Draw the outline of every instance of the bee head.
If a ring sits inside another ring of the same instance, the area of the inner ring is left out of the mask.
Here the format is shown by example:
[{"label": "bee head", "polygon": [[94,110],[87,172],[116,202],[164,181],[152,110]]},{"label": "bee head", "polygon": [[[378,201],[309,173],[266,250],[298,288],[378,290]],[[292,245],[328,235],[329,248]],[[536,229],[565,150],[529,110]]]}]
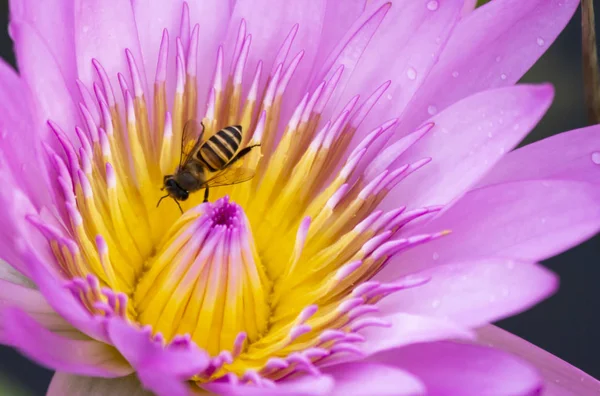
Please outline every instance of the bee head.
[{"label": "bee head", "polygon": [[188,199],[189,195],[188,191],[182,188],[172,176],[166,176],[164,180],[164,187],[167,192],[169,196],[179,201],[184,201]]}]

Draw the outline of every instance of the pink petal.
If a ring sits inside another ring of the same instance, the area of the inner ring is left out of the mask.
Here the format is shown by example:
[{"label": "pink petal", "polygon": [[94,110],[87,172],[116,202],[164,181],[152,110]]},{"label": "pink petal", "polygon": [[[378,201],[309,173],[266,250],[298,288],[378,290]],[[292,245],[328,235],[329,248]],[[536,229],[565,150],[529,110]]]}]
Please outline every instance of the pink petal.
[{"label": "pink petal", "polygon": [[[10,0],[10,11],[11,21],[22,21],[27,23],[36,31],[56,62],[60,71],[63,76],[76,76],[76,70],[73,20],[73,1],[55,0],[42,1],[32,0]],[[65,83],[71,95],[76,92],[75,78],[72,78]],[[17,38],[15,38],[15,46],[21,46]],[[21,62],[19,58],[19,65],[21,68]],[[44,63],[40,62],[42,68]]]},{"label": "pink petal", "polygon": [[584,181],[599,184],[600,180],[600,124],[589,127],[571,131],[556,135],[515,150],[504,157],[480,182],[477,186],[482,186],[511,181],[534,179],[558,179]]},{"label": "pink petal", "polygon": [[[247,22],[247,34],[252,35],[252,43],[245,69],[253,73],[256,68],[258,61],[263,60],[263,74],[260,81],[264,84],[271,72],[278,66],[274,63],[279,50],[288,34],[295,24],[299,24],[297,33],[289,51],[286,66],[295,55],[304,49],[305,53],[287,89],[285,114],[289,114],[293,106],[297,105],[305,91],[316,54],[324,20],[326,4],[326,0],[288,0],[284,2],[275,2],[268,0],[238,0],[233,11],[229,26],[226,49],[227,59],[231,58],[239,28],[242,18]],[[252,80],[248,78],[243,82],[246,89],[250,86]]]},{"label": "pink petal", "polygon": [[[126,76],[130,75],[125,52],[126,48],[131,51],[139,69],[143,87],[146,88],[146,80],[144,66],[136,24],[131,3],[117,0],[75,0],[74,10],[75,14],[74,22],[77,63],[80,80],[90,88],[95,80],[96,73],[92,63],[93,58],[98,60],[105,70],[111,82],[114,91],[119,87],[117,76],[119,72]],[[121,102],[119,95],[117,95],[117,103]]]},{"label": "pink petal", "polygon": [[0,260],[0,280],[6,281],[17,285],[21,285],[32,289],[36,287],[31,280],[23,275],[11,266],[4,261]]},{"label": "pink petal", "polygon": [[[39,181],[43,168],[38,161],[29,161],[32,149],[39,148],[39,142],[35,133],[31,133],[33,128],[29,104],[28,88],[25,83],[10,66],[3,61],[0,61],[0,154],[3,161],[2,167],[10,174],[11,179],[18,179],[20,187],[25,190],[37,206],[48,204],[48,196],[45,183]],[[27,162],[27,166],[23,166]]]},{"label": "pink petal", "polygon": [[202,388],[220,395],[233,396],[235,395],[244,396],[321,396],[330,395],[335,382],[332,377],[327,375],[321,375],[315,376],[303,375],[290,379],[286,379],[276,382],[276,386],[272,388],[260,387],[252,385],[221,383],[216,382],[204,384]]},{"label": "pink petal", "polygon": [[[167,79],[169,98],[173,95],[175,88],[175,53],[176,39],[180,34],[181,21],[184,1],[180,0],[168,1],[138,0],[131,0],[139,37],[140,44],[150,89],[148,97],[152,98],[153,84],[157,68],[158,56],[163,30],[167,28],[169,35],[169,58]],[[206,96],[215,64],[218,45],[223,43],[224,37],[227,30],[230,15],[232,10],[227,2],[219,0],[188,1],[190,22],[192,29],[195,24],[200,24],[200,37],[198,49],[198,93],[199,109],[204,112]]]},{"label": "pink petal", "polygon": [[135,375],[131,375],[126,377],[107,379],[103,378],[78,376],[61,372],[56,372],[53,377],[46,396],[101,396],[112,395],[119,396],[123,395],[132,396],[152,396],[150,392],[143,390],[141,384]]},{"label": "pink petal", "polygon": [[425,388],[418,378],[406,371],[389,365],[374,363],[353,362],[326,368],[323,372],[333,377],[335,382],[335,386],[331,394],[343,396],[347,395],[360,396],[370,396],[374,395],[383,396],[392,396],[425,394]]},{"label": "pink petal", "polygon": [[398,204],[414,207],[429,205],[446,204],[464,192],[498,162],[506,152],[510,151],[537,123],[549,106],[553,95],[553,88],[548,85],[533,86],[529,84],[481,92],[455,104],[431,119],[435,124],[434,128],[405,152],[400,158],[401,163],[410,163],[432,156],[432,162],[410,176],[387,198],[396,208]]},{"label": "pink petal", "polygon": [[55,121],[68,133],[71,138],[76,139],[74,131],[75,123],[78,118],[74,102],[65,79],[74,76],[63,76],[61,70],[48,46],[36,30],[28,22],[17,20],[12,20],[9,28],[15,44],[15,52],[19,67],[19,71],[31,94],[30,98],[31,114],[33,118],[32,139],[37,140],[38,144],[29,146],[34,149],[37,155],[41,157],[41,147],[38,142],[45,141],[53,143],[58,147],[47,124],[48,119]]},{"label": "pink petal", "polygon": [[[70,338],[83,337],[78,331],[53,310],[51,306],[46,301],[41,293],[37,290],[32,288],[26,287],[0,279],[0,306],[7,307],[16,307],[28,313],[32,318],[46,329],[56,333],[60,333],[66,335]],[[3,324],[0,322],[0,334],[2,334]]]},{"label": "pink petal", "polygon": [[317,56],[315,60],[315,65],[321,65],[333,49],[349,30],[365,10],[367,4],[367,0],[331,0],[326,2],[325,19],[326,23],[323,24],[320,43]]},{"label": "pink petal", "polygon": [[59,336],[44,328],[27,314],[16,308],[5,308],[2,312],[2,320],[4,328],[2,335],[2,342],[17,348],[23,353],[40,364],[56,370],[77,374],[104,377],[119,377],[129,374],[134,371],[114,347],[92,340],[73,340]]},{"label": "pink petal", "polygon": [[104,317],[92,316],[64,285],[65,281],[49,270],[46,263],[33,253],[33,247],[26,245],[25,248],[27,253],[22,253],[31,273],[31,278],[54,310],[74,327],[88,336],[100,341],[107,341],[108,339],[104,324]]},{"label": "pink petal", "polygon": [[465,0],[463,8],[462,13],[463,16],[468,14],[474,10],[476,8],[478,0]]},{"label": "pink petal", "polygon": [[456,102],[477,92],[493,88],[514,85],[548,48],[571,18],[579,2],[575,0],[495,0],[469,14],[458,24],[442,54],[439,62],[420,89],[416,98],[405,112],[408,116],[403,119],[402,133],[407,133],[429,118],[428,109],[432,106],[440,111]]},{"label": "pink petal", "polygon": [[420,233],[445,230],[452,230],[449,235],[408,251],[400,256],[394,265],[389,265],[380,275],[386,277],[393,277],[438,265],[438,263],[480,257],[493,256],[535,262],[548,258],[582,242],[595,234],[600,228],[600,189],[597,184],[567,181],[534,181],[503,183],[472,190],[430,222],[414,231]]},{"label": "pink petal", "polygon": [[0,258],[6,262],[19,273],[27,277],[31,278],[30,269],[28,264],[21,253],[19,246],[25,241],[29,241],[38,246],[44,246],[45,240],[36,232],[34,232],[24,220],[26,216],[37,212],[29,198],[25,193],[15,186],[13,181],[7,178],[5,172],[0,171],[0,184],[12,187],[0,189]]},{"label": "pink petal", "polygon": [[[392,4],[388,3],[374,3],[367,6],[366,9],[343,36],[337,42],[325,59],[315,65],[316,72],[311,85],[315,86],[323,81],[328,81],[332,79],[340,67],[343,67],[342,75],[336,89],[332,95],[330,101],[333,105],[327,108],[327,116],[331,115],[335,105],[341,98],[345,88],[353,75],[357,65],[371,42],[373,37],[389,14]],[[354,92],[352,96],[358,94],[367,94],[367,92]],[[371,91],[377,87],[377,85],[366,88]],[[380,80],[379,85],[384,82]],[[350,96],[346,95],[347,100]]]},{"label": "pink petal", "polygon": [[513,396],[522,395],[538,395],[542,385],[540,378],[534,369],[521,360],[502,351],[480,346],[449,342],[439,342],[435,343],[417,344],[403,348],[382,353],[369,359],[370,361],[377,362],[403,369],[414,375],[424,383],[428,394],[435,395],[488,396],[509,395]]},{"label": "pink petal", "polygon": [[176,396],[187,396],[185,381],[194,375],[202,372],[209,365],[209,358],[206,352],[200,349],[192,342],[173,343],[165,347],[158,341],[151,338],[150,329],[140,329],[119,318],[115,317],[108,320],[107,327],[111,341],[119,351],[129,362],[134,368],[144,387],[160,394]]},{"label": "pink petal", "polygon": [[387,321],[390,325],[386,327],[372,326],[361,330],[360,333],[365,337],[366,341],[360,345],[360,349],[364,355],[372,355],[383,351],[421,342],[429,342],[447,339],[468,339],[473,337],[469,330],[443,318],[436,318],[408,313],[389,310],[391,311],[382,311],[381,319]]},{"label": "pink petal", "polygon": [[587,374],[564,361],[540,348],[512,334],[492,325],[488,325],[477,330],[477,342],[481,344],[504,350],[526,361],[535,367],[544,379],[544,395],[549,396],[588,395],[600,393],[600,382]]},{"label": "pink petal", "polygon": [[[356,52],[353,60],[351,54],[337,62],[344,65],[350,60],[357,65],[345,72],[338,97],[342,106],[352,97],[357,94],[366,95],[386,81],[391,80],[391,84],[374,111],[365,122],[364,130],[368,131],[385,120],[401,115],[435,64],[459,17],[463,4],[462,0],[430,1],[396,0],[391,2],[391,8],[364,52]],[[382,2],[372,5],[381,6]]]},{"label": "pink petal", "polygon": [[[497,258],[485,258],[436,266],[417,275],[431,279],[423,285],[398,291],[385,299],[379,305],[382,312],[400,312],[448,320],[460,325],[471,327],[488,323],[523,311],[553,293],[559,284],[555,275],[540,265]],[[403,262],[399,260],[389,265],[401,266]]]}]

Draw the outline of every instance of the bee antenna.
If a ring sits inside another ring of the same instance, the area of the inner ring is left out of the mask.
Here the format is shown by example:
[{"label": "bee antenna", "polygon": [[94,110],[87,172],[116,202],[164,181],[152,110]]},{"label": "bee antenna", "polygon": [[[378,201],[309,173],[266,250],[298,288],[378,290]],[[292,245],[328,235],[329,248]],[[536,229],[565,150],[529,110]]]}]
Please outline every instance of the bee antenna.
[{"label": "bee antenna", "polygon": [[168,193],[167,195],[164,196],[160,198],[156,206],[158,208],[160,204],[163,199],[169,197]]}]

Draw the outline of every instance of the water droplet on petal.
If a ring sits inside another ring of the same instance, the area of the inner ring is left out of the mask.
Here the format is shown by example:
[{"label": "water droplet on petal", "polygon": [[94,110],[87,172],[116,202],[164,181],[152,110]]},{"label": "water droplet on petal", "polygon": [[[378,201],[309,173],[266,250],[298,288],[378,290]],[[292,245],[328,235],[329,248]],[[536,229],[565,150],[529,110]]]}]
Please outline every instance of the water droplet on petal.
[{"label": "water droplet on petal", "polygon": [[406,72],[407,76],[410,80],[415,80],[417,76],[417,72],[413,67],[409,67]]},{"label": "water droplet on petal", "polygon": [[436,106],[432,105],[431,105],[429,106],[428,106],[427,110],[430,115],[435,115],[437,112],[438,111]]},{"label": "water droplet on petal", "polygon": [[498,55],[495,59],[496,62],[500,62],[502,58],[499,56]]},{"label": "water droplet on petal", "polygon": [[432,256],[432,257],[434,261],[439,259],[439,254],[436,252],[434,252]]},{"label": "water droplet on petal", "polygon": [[545,40],[543,38],[539,37],[538,37],[536,41],[539,46],[543,46],[545,44]]},{"label": "water droplet on petal", "polygon": [[600,165],[600,152],[593,152],[591,156],[592,162],[598,165]]},{"label": "water droplet on petal", "polygon": [[438,9],[439,5],[438,1],[436,0],[432,0],[427,3],[427,7],[430,11],[434,11]]},{"label": "water droplet on petal", "polygon": [[490,139],[491,138],[493,137],[493,132],[491,131],[489,131],[487,135]]},{"label": "water droplet on petal", "polygon": [[452,77],[457,78],[459,76],[459,72],[458,71],[454,71],[453,73],[452,71]]},{"label": "water droplet on petal", "polygon": [[441,301],[438,299],[434,300],[433,300],[431,304],[432,308],[437,308],[441,305]]},{"label": "water droplet on petal", "polygon": [[507,79],[507,75],[503,73],[500,75],[500,77],[502,80],[506,80]]}]

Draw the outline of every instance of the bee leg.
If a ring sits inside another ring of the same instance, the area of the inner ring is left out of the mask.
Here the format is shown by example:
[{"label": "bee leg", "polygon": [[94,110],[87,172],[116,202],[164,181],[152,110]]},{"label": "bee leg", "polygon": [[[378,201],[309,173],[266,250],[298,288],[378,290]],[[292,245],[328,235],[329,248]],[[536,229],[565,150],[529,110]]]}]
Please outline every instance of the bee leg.
[{"label": "bee leg", "polygon": [[209,190],[209,188],[208,185],[205,189],[204,195],[204,199],[203,201],[204,203],[208,202]]},{"label": "bee leg", "polygon": [[175,198],[174,200],[178,206],[181,212],[182,215],[184,212],[179,202],[179,200],[178,202]]},{"label": "bee leg", "polygon": [[257,145],[248,146],[241,150],[240,151],[229,163],[230,164],[232,164],[240,159],[246,155],[255,147],[260,146],[260,144],[255,144]]}]

